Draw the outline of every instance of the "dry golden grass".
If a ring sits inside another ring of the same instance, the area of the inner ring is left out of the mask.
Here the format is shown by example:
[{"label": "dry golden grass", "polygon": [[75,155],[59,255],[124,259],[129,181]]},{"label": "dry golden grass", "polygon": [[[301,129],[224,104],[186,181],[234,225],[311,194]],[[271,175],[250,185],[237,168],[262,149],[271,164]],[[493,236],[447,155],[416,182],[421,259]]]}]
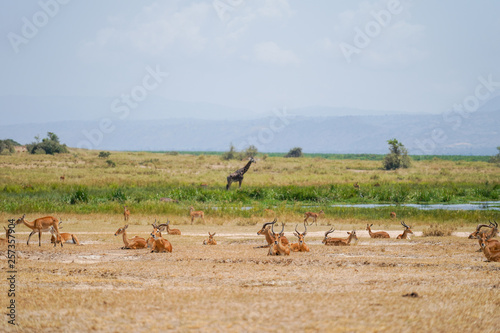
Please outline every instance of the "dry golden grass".
[{"label": "dry golden grass", "polygon": [[[459,237],[414,237],[412,241],[369,239],[361,221],[339,225],[339,236],[356,226],[360,240],[356,247],[326,247],[320,244],[325,226],[311,226],[306,241],[312,249],[310,253],[293,253],[288,257],[268,257],[266,248],[253,248],[264,243],[264,236],[256,236],[257,226],[180,225],[183,235],[168,237],[173,246],[173,253],[151,253],[147,250],[120,250],[122,239],[112,235],[124,223],[117,218],[111,218],[98,225],[98,216],[92,216],[93,233],[85,233],[82,223],[66,226],[68,230],[77,234],[85,246],[70,245],[54,248],[48,243],[49,235],[43,235],[41,248],[34,243],[28,247],[25,243],[28,229],[22,226],[16,227],[16,235],[21,243],[17,244],[17,330],[24,332],[146,331],[150,332],[175,331],[258,332],[262,331],[351,332],[495,332],[499,331],[498,310],[500,306],[500,263],[486,263],[483,254],[477,252],[477,241]],[[130,225],[129,235],[146,236],[150,228],[145,225]],[[202,246],[209,232],[216,232],[217,246]],[[6,251],[2,248],[2,276],[6,275]],[[289,239],[295,241],[292,231],[294,226],[287,225],[286,232]],[[10,330],[4,317],[0,324],[0,331]],[[1,283],[0,294],[6,295],[5,284]],[[419,297],[403,297],[414,292]]]}]

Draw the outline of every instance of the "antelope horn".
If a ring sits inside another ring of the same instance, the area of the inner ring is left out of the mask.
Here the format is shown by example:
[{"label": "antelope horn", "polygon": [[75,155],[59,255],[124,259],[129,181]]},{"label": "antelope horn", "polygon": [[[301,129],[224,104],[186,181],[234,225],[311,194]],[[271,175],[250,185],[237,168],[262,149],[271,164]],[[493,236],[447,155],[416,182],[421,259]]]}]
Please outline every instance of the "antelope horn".
[{"label": "antelope horn", "polygon": [[329,236],[327,235],[329,234],[333,232],[334,232],[335,229],[332,227],[329,231],[325,232],[325,237]]},{"label": "antelope horn", "polygon": [[297,231],[297,228],[298,224],[296,224],[295,231],[298,235],[299,234],[301,233]]},{"label": "antelope horn", "polygon": [[263,230],[266,226],[271,224],[271,225],[275,223],[276,222],[267,222],[269,223],[264,223],[262,227]]},{"label": "antelope horn", "polygon": [[283,234],[285,224],[282,222],[282,229],[280,233],[281,234]]}]

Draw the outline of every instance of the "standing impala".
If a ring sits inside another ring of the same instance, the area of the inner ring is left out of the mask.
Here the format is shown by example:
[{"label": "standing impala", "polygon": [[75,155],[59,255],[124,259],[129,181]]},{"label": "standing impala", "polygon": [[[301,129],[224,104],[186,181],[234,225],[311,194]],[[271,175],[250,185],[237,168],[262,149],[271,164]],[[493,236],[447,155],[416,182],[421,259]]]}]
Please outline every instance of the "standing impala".
[{"label": "standing impala", "polygon": [[127,207],[128,206],[124,206],[124,221],[128,221],[130,216],[130,212]]},{"label": "standing impala", "polygon": [[322,214],[324,214],[323,210],[319,210],[321,211],[318,213],[311,212],[307,212],[305,213],[305,217],[304,222],[308,222],[306,221],[311,217],[313,218],[313,222],[310,224],[315,223],[316,223],[317,226],[317,218]]},{"label": "standing impala", "polygon": [[307,227],[305,221],[304,224],[305,232],[301,233],[297,231],[297,225],[296,224],[294,236],[298,237],[298,243],[294,243],[290,244],[290,247],[292,251],[297,252],[309,252],[310,250],[308,246],[305,242],[304,239],[307,233]]},{"label": "standing impala", "polygon": [[398,235],[397,238],[398,239],[409,239],[411,238],[407,235],[409,234],[413,234],[411,227],[405,224],[404,221],[401,221],[401,224],[405,229],[402,234]]},{"label": "standing impala", "polygon": [[[42,232],[49,232],[50,227],[54,227],[56,234],[59,235],[59,220],[51,216],[43,217],[44,218],[39,218],[31,222],[25,220],[25,214],[16,221],[16,225],[22,223],[31,229],[33,229],[29,236],[27,242],[28,247],[31,236],[37,232],[39,233],[39,246],[41,246],[41,238]],[[63,247],[63,243],[61,243],[61,247]],[[54,242],[54,248],[56,245]]]},{"label": "standing impala", "polygon": [[373,224],[367,224],[367,226],[366,231],[367,229],[371,238],[390,238],[390,235],[386,232],[385,231],[373,232],[371,230],[371,226],[373,226]]},{"label": "standing impala", "polygon": [[194,218],[197,217],[202,219],[204,224],[205,224],[204,216],[204,212],[202,211],[194,211],[194,207],[190,207],[191,224],[193,224]]},{"label": "standing impala", "polygon": [[352,232],[347,232],[348,236],[348,237],[344,239],[342,238],[338,238],[328,237],[328,234],[333,232],[335,228],[333,228],[326,232],[325,231],[325,236],[322,242],[326,245],[329,246],[350,246],[350,245],[353,239],[357,244],[358,239],[355,230],[350,231]]},{"label": "standing impala", "polygon": [[123,235],[122,238],[123,236],[124,247],[121,248],[124,249],[139,249],[144,248],[148,245],[145,239],[141,237],[137,237],[137,236],[131,239],[128,239],[127,236],[126,230],[128,227],[128,225],[124,225],[126,226],[120,228],[116,231],[114,235],[117,236],[121,234]]}]

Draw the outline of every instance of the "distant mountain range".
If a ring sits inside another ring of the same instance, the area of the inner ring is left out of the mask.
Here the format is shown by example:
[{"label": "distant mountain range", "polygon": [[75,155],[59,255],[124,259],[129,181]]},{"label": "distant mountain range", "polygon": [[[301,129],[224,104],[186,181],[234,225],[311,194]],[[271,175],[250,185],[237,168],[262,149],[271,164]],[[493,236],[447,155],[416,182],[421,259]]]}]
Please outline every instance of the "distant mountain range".
[{"label": "distant mountain range", "polygon": [[[105,112],[106,117],[98,118],[103,106],[109,109],[110,101],[95,101],[90,103],[82,97],[81,104],[71,109],[72,119],[61,112],[70,103],[75,103],[75,99],[59,100],[59,106],[54,106],[66,121],[42,123],[43,113],[36,113],[37,101],[17,101],[11,97],[7,104],[4,96],[0,101],[1,113],[7,115],[0,126],[0,139],[10,138],[22,143],[33,143],[35,135],[45,136],[47,132],[55,132],[67,146],[105,150],[143,150],[226,151],[231,143],[240,150],[253,143],[261,152],[285,152],[294,147],[301,147],[305,153],[370,153],[383,154],[388,152],[387,139],[396,138],[406,146],[411,154],[435,154],[492,155],[497,153],[496,147],[500,145],[500,96],[492,99],[478,110],[469,114],[427,115],[401,115],[390,113],[383,115],[366,115],[374,112],[359,110],[318,107],[273,111],[268,114],[242,117],[243,110],[204,104],[177,102],[162,103],[152,100],[146,110],[160,106],[169,110],[163,116],[168,119],[154,120],[141,119],[150,116],[153,112],[146,112],[134,117],[130,116],[123,120],[111,111]],[[77,115],[79,109],[85,116]],[[99,119],[93,121],[86,118]]]}]

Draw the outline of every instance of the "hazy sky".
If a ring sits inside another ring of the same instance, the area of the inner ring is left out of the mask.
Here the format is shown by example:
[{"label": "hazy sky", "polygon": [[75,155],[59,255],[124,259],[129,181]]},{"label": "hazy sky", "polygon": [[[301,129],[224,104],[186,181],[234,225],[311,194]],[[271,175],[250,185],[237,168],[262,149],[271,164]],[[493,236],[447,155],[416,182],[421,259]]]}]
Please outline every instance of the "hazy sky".
[{"label": "hazy sky", "polygon": [[[0,13],[1,36],[0,49],[0,96],[92,96],[118,98],[116,109],[123,103],[135,103],[124,96],[133,94],[137,103],[154,94],[175,101],[204,102],[248,109],[255,113],[283,107],[326,106],[395,111],[403,113],[442,113],[473,93],[480,75],[500,82],[500,1],[421,0],[417,1],[320,1],[274,0],[96,1],[41,0],[37,1],[2,1]],[[8,110],[1,109],[2,117],[8,116]]]}]

